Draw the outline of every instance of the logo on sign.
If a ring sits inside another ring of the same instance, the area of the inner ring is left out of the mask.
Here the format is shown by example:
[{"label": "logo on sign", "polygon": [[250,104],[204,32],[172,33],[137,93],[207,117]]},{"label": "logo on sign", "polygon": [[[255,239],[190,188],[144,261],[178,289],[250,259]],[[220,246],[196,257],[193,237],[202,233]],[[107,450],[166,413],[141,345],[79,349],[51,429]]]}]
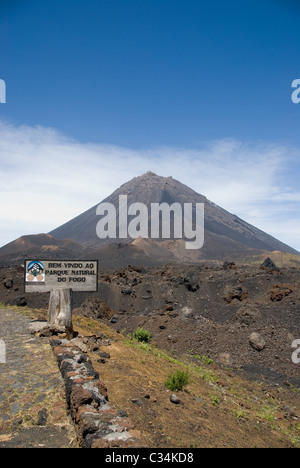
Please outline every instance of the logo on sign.
[{"label": "logo on sign", "polygon": [[38,261],[34,261],[28,264],[26,275],[26,281],[32,283],[32,282],[43,283],[45,282],[45,271],[43,263],[42,263]]}]

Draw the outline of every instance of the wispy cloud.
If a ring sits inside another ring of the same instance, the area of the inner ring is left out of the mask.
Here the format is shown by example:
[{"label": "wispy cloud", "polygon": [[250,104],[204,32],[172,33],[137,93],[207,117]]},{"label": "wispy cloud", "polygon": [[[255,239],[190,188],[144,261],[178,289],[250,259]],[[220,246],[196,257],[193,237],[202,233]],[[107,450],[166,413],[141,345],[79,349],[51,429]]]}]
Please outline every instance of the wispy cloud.
[{"label": "wispy cloud", "polygon": [[84,144],[69,138],[50,128],[23,126],[19,127],[0,121],[0,173],[1,179],[0,194],[1,198],[0,219],[0,246],[23,234],[47,232],[100,202],[121,185],[132,178],[150,170],[164,176],[172,176],[204,195],[219,205],[294,247],[300,249],[300,218],[299,213],[300,193],[298,181],[293,175],[299,168],[298,162],[300,150],[283,145],[264,143],[250,144],[230,139],[211,142],[199,149],[162,147],[137,150],[109,145]]}]

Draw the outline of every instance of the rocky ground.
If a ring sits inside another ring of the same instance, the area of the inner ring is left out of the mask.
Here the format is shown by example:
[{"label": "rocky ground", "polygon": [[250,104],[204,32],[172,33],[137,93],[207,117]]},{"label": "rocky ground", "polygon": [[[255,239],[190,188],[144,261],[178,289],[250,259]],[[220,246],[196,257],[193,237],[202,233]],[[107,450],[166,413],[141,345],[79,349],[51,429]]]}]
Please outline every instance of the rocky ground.
[{"label": "rocky ground", "polygon": [[[0,308],[0,331],[7,346],[6,363],[0,365],[0,448],[47,448],[76,446],[76,436],[81,445],[96,448],[128,446],[144,446],[153,448],[242,447],[274,447],[291,448],[300,446],[299,407],[299,387],[271,387],[264,383],[249,382],[229,369],[218,365],[204,356],[171,355],[154,344],[140,343],[113,329],[111,325],[112,311],[106,306],[94,299],[94,305],[105,316],[109,326],[102,321],[74,314],[74,326],[77,337],[69,342],[63,334],[53,338],[46,327],[33,336],[33,331],[41,330],[40,324],[31,320],[45,317],[45,311],[35,311],[25,308]],[[187,372],[189,376],[188,383],[183,390],[170,391],[166,386],[166,380],[169,374],[179,370]],[[72,425],[67,408],[69,408],[73,421]]]},{"label": "rocky ground", "polygon": [[[291,387],[271,387],[264,383],[251,382],[236,374],[229,369],[220,367],[208,359],[198,359],[194,361],[184,355],[175,357],[153,344],[140,343],[115,331],[101,321],[83,317],[74,316],[75,328],[83,334],[102,335],[109,339],[110,345],[91,349],[88,353],[93,365],[107,386],[110,405],[120,408],[128,414],[136,430],[140,431],[148,447],[154,448],[243,447],[262,447],[267,448],[300,447],[299,414],[300,410],[299,389]],[[189,374],[189,384],[181,391],[170,391],[166,386],[166,380],[169,374],[180,370]]]},{"label": "rocky ground", "polygon": [[89,299],[77,310],[80,314],[106,320],[114,329],[124,333],[130,333],[139,326],[151,331],[154,341],[161,347],[177,355],[203,355],[223,365],[239,369],[249,377],[281,384],[290,384],[299,385],[299,367],[292,363],[292,342],[300,337],[300,269],[261,269],[257,267],[237,267],[230,264],[224,267],[214,266],[190,267],[167,266],[163,268],[144,270],[133,268],[101,275],[99,287],[99,297],[110,307],[110,311],[94,299]]},{"label": "rocky ground", "polygon": [[[101,320],[126,335],[141,326],[149,330],[158,346],[176,355],[205,356],[221,365],[229,366],[248,377],[267,381],[276,384],[299,385],[299,367],[291,361],[293,340],[300,339],[300,271],[299,267],[278,269],[271,265],[269,269],[228,263],[224,265],[216,264],[209,264],[198,266],[167,265],[163,267],[146,268],[130,267],[120,270],[108,270],[100,272],[99,283],[99,291],[90,295],[78,293],[74,294],[74,303],[75,313]],[[25,295],[23,291],[23,269],[0,269],[0,301],[20,306],[27,305],[32,308],[47,308],[49,298],[47,294],[37,294]]]}]

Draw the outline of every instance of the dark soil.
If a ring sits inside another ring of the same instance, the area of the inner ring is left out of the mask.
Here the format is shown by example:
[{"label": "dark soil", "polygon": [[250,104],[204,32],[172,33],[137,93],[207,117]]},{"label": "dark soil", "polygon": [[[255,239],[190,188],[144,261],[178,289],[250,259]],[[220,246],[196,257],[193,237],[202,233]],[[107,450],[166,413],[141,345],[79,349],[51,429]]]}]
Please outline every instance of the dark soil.
[{"label": "dark soil", "polygon": [[[92,294],[74,293],[74,312],[84,316],[103,320],[118,332],[131,333],[140,326],[152,332],[154,342],[174,355],[204,355],[218,363],[231,367],[248,377],[267,381],[271,383],[300,385],[299,367],[292,362],[292,342],[300,337],[300,268],[269,269],[252,266],[236,266],[228,262],[225,266],[212,265],[191,266],[167,265],[163,267],[145,268],[129,267],[118,271],[111,270],[100,273],[98,294]],[[48,308],[48,294],[37,294],[25,295],[23,283],[23,267],[16,269],[0,269],[0,301],[12,304],[27,305],[31,308]],[[262,336],[266,343],[265,348],[259,352],[250,345],[249,336],[255,332]]]},{"label": "dark soil", "polygon": [[0,442],[0,448],[70,448],[70,443],[68,435],[66,430],[62,428],[51,426],[53,427],[32,427],[24,429],[18,432],[14,435],[8,435],[6,442]]}]

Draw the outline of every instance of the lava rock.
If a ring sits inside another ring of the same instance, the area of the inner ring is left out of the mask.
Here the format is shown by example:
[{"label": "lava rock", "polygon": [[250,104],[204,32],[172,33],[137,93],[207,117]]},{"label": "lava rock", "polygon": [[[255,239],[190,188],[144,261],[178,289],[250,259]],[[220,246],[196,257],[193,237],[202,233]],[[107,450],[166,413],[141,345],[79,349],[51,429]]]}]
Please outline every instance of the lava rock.
[{"label": "lava rock", "polygon": [[27,302],[25,297],[19,297],[15,299],[12,302],[13,305],[20,307],[25,307],[27,306]]},{"label": "lava rock", "polygon": [[13,280],[11,279],[7,279],[3,281],[5,282],[3,283],[5,288],[8,289],[12,289],[13,287]]},{"label": "lava rock", "polygon": [[246,326],[250,326],[258,322],[262,319],[262,315],[259,310],[254,307],[250,306],[247,305],[239,309],[237,313],[237,319],[241,324]]},{"label": "lava rock", "polygon": [[266,343],[264,339],[260,334],[255,332],[254,334],[253,332],[249,338],[250,344],[254,349],[258,351],[262,351],[265,349],[266,345]]},{"label": "lava rock", "polygon": [[223,352],[225,353],[221,353],[218,358],[218,362],[222,365],[228,367],[232,367],[233,365],[233,359],[230,353]]},{"label": "lava rock", "polygon": [[293,291],[292,286],[288,284],[283,284],[285,285],[275,285],[270,292],[270,298],[272,302],[279,302],[283,300],[286,297],[293,293]]},{"label": "lava rock", "polygon": [[241,302],[248,298],[248,293],[242,286],[230,287],[230,286],[225,288],[224,295],[224,300],[229,304],[230,304],[235,300]]},{"label": "lava rock", "polygon": [[279,272],[280,270],[273,261],[269,258],[267,258],[261,266],[260,268],[266,270],[270,270]]},{"label": "lava rock", "polygon": [[132,399],[131,401],[132,403],[137,405],[138,406],[142,406],[143,403],[142,403],[141,399]]},{"label": "lava rock", "polygon": [[80,406],[92,403],[93,399],[92,394],[81,386],[73,386],[71,393],[71,404],[74,409],[77,410]]},{"label": "lava rock", "polygon": [[230,270],[236,270],[237,268],[236,264],[233,262],[229,262],[225,261],[223,265],[223,268],[225,271]]},{"label": "lava rock", "polygon": [[181,400],[174,394],[173,393],[170,397],[170,402],[177,405],[181,403]]},{"label": "lava rock", "polygon": [[48,418],[48,414],[46,409],[45,408],[40,411],[39,410],[38,416],[38,420],[37,425],[40,426],[46,426]]},{"label": "lava rock", "polygon": [[183,280],[183,283],[188,291],[193,293],[198,291],[200,288],[200,286],[196,279],[194,275],[190,274],[188,275],[186,275]]}]

